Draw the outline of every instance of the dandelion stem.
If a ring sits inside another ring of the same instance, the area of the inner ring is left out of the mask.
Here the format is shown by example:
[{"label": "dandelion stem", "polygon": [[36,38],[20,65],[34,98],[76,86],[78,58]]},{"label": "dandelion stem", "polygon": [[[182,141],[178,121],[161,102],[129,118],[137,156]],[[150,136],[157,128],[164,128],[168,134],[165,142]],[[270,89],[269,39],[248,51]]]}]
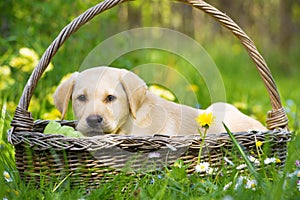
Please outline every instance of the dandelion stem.
[{"label": "dandelion stem", "polygon": [[[202,138],[202,140],[200,146],[199,153],[198,154],[198,158],[197,165],[199,165],[201,158],[202,153],[202,149],[204,145],[205,140],[207,131],[207,129],[205,126],[204,134],[200,134]],[[201,133],[200,129],[199,132]]]},{"label": "dandelion stem", "polygon": [[259,160],[263,160],[262,159],[260,151],[263,153],[262,148],[261,150],[261,145],[257,145],[258,141],[257,140],[256,135],[254,135],[255,139],[255,142],[256,146],[255,144],[256,148],[258,154]]}]

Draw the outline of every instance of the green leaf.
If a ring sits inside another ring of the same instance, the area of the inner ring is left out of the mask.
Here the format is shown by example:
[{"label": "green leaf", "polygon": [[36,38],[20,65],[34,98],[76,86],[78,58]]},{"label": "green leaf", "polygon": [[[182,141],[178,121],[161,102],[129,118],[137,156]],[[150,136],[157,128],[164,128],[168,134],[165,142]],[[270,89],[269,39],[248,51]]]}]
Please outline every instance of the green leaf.
[{"label": "green leaf", "polygon": [[50,121],[46,127],[45,126],[44,134],[60,134],[64,135],[68,137],[83,137],[82,133],[81,133],[77,131],[73,128],[69,126],[61,126],[61,124],[57,122],[53,121]]},{"label": "green leaf", "polygon": [[53,121],[50,121],[47,126],[46,126],[44,130],[44,134],[57,134],[60,128],[61,128],[61,124],[57,122]]},{"label": "green leaf", "polygon": [[74,128],[67,126],[62,126],[59,131],[59,133],[69,137],[83,137],[83,135],[79,132],[74,130]]}]

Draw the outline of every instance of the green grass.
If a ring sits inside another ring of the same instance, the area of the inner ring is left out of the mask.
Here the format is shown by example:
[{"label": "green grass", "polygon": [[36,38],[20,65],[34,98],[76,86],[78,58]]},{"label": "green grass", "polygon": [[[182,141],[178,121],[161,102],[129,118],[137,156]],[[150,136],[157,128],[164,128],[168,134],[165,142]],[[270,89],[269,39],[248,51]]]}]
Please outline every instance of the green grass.
[{"label": "green grass", "polygon": [[[91,191],[87,194],[84,188],[70,188],[66,185],[59,182],[45,182],[41,181],[39,190],[30,184],[26,184],[17,177],[18,173],[13,166],[6,165],[13,165],[13,158],[3,154],[3,150],[7,150],[12,151],[12,146],[2,146],[1,157],[1,162],[6,161],[0,165],[5,167],[5,171],[9,172],[12,178],[12,182],[6,182],[1,176],[1,184],[2,186],[1,195],[9,199],[104,199],[223,199],[230,197],[234,199],[296,199],[299,194],[297,187],[297,176],[288,177],[288,175],[296,170],[295,161],[299,156],[299,151],[296,147],[300,145],[300,140],[299,136],[293,139],[289,145],[289,154],[285,168],[281,171],[271,165],[258,172],[257,177],[257,182],[253,189],[246,189],[244,183],[235,189],[238,180],[241,175],[252,177],[247,173],[242,173],[237,170],[230,176],[223,176],[220,174],[213,176],[208,175],[204,178],[196,174],[187,175],[185,170],[187,166],[174,165],[171,169],[166,169],[158,171],[154,174],[145,173],[144,177],[129,176],[125,173],[121,173],[115,176],[111,182],[100,185],[99,188]],[[222,189],[232,181],[232,185],[226,190]],[[222,170],[225,174],[226,169]],[[264,175],[269,172],[268,176]]]},{"label": "green grass", "polygon": [[[204,178],[200,177],[197,173],[189,175],[184,171],[187,166],[174,166],[170,169],[164,169],[154,174],[145,173],[145,176],[139,178],[125,174],[119,174],[110,182],[104,184],[87,194],[83,188],[71,188],[59,182],[44,183],[37,189],[19,179],[14,160],[14,147],[7,142],[6,134],[13,116],[14,110],[26,80],[30,73],[17,69],[11,68],[11,74],[5,78],[14,78],[19,81],[1,90],[0,105],[1,112],[0,125],[0,183],[1,187],[0,198],[17,199],[122,199],[244,199],[297,199],[300,193],[297,187],[297,176],[287,177],[297,169],[295,161],[300,159],[300,153],[299,148],[300,144],[299,127],[299,112],[298,112],[300,89],[294,86],[298,82],[299,69],[288,75],[283,75],[280,70],[274,67],[275,79],[281,93],[283,104],[286,109],[290,120],[289,125],[294,135],[288,147],[288,156],[285,168],[280,171],[272,166],[259,172],[257,183],[254,190],[241,186],[236,189],[234,187],[242,173],[237,170],[230,176],[208,176]],[[245,51],[238,51],[237,55],[232,55],[230,51],[224,51],[222,48],[233,48],[236,42],[222,42],[220,49],[215,49],[213,44],[204,46],[219,68],[226,88],[227,101],[236,105],[244,112],[264,121],[266,117],[266,112],[271,109],[267,94],[259,77]],[[209,92],[202,79],[191,70],[183,70],[183,66],[188,66],[188,62],[168,53],[154,50],[150,51],[133,52],[123,56],[114,62],[114,66],[129,68],[146,63],[160,63],[177,69],[188,78],[190,82],[197,85],[200,89],[197,93],[199,102],[204,108],[210,104]],[[46,73],[37,88],[30,108],[35,119],[45,119],[57,117],[51,95],[62,76],[73,70],[66,68],[60,68],[54,63],[55,69]],[[11,58],[21,56],[16,53],[8,56],[4,54],[1,58],[2,63],[9,65]],[[9,172],[12,182],[7,182],[4,177],[3,171]],[[69,66],[68,60],[59,59],[62,66]],[[223,191],[224,186],[232,181],[232,186]],[[71,110],[66,117],[72,118]],[[266,59],[280,59],[275,56]],[[56,69],[58,69],[61,75],[57,75]]]}]

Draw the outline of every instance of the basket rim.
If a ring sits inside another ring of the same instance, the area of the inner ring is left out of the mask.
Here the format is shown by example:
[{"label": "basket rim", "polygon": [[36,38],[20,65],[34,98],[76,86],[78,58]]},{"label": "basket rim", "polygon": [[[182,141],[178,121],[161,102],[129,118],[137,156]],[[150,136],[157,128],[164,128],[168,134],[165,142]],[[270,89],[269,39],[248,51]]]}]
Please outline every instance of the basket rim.
[{"label": "basket rim", "polygon": [[[28,131],[32,130],[33,124],[34,122],[28,109],[33,93],[38,81],[48,66],[51,60],[66,40],[81,27],[96,16],[105,11],[118,5],[132,0],[105,0],[87,10],[72,21],[62,29],[62,30],[45,51],[28,80],[24,88],[15,113],[14,118],[11,124],[13,128],[11,134],[18,130],[19,125],[24,131],[24,127],[29,129]],[[264,59],[258,51],[254,43],[242,29],[228,16],[211,5],[201,0],[176,0],[182,2],[202,11],[210,16],[220,23],[224,27],[230,30],[240,41],[248,53],[255,65],[262,79],[267,90],[272,108],[272,110],[267,113],[267,128],[271,130],[278,128],[284,128],[288,129],[288,119],[281,102],[279,93],[274,80],[268,67]]]},{"label": "basket rim", "polygon": [[[21,145],[35,146],[36,151],[37,150],[43,151],[47,149],[80,151],[90,151],[90,152],[107,147],[126,148],[130,149],[137,148],[136,151],[148,149],[151,152],[163,148],[168,148],[172,150],[172,146],[175,148],[185,146],[191,148],[198,148],[202,139],[200,135],[170,135],[156,134],[145,136],[111,134],[98,135],[91,137],[69,137],[60,133],[52,134],[44,134],[40,127],[45,127],[51,120],[38,120],[34,122],[37,127],[32,131],[25,131],[27,130],[19,131],[11,136],[11,142],[14,146]],[[236,132],[232,133],[238,141],[246,144],[249,143],[253,144],[257,141],[283,143],[290,142],[292,133],[284,129],[275,129],[273,130],[258,131],[256,130],[250,130],[242,132]],[[221,133],[211,133],[207,135],[205,139],[207,148],[214,149],[229,144],[231,140],[230,136],[225,132]],[[71,120],[56,121],[65,125],[74,125],[77,121]],[[12,129],[7,132],[12,132]]]}]

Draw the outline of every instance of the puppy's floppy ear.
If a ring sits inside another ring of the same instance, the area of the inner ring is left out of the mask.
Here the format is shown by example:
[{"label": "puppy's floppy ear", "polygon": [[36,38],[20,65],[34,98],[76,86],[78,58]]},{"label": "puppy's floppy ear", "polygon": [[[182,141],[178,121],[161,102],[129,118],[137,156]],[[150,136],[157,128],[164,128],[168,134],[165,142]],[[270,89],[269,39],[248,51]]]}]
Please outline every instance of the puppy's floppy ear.
[{"label": "puppy's floppy ear", "polygon": [[145,98],[147,90],[147,87],[145,82],[135,74],[131,72],[126,70],[120,80],[123,87],[127,95],[129,103],[131,113],[134,119],[135,117],[136,119],[136,113],[137,111],[141,106]]},{"label": "puppy's floppy ear", "polygon": [[54,103],[58,110],[61,112],[62,118],[63,119],[67,111],[69,101],[71,98],[75,81],[79,73],[78,72],[74,72],[71,77],[61,83],[60,84],[56,90],[53,97],[54,97]]}]

